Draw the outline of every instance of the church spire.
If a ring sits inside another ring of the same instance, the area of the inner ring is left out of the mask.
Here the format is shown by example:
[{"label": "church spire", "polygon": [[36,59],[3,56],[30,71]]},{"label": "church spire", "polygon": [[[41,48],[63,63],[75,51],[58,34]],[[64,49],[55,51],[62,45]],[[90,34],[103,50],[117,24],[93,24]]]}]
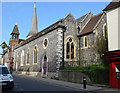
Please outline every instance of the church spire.
[{"label": "church spire", "polygon": [[34,8],[36,8],[36,2],[34,2]]},{"label": "church spire", "polygon": [[30,31],[27,37],[28,38],[37,33],[38,32],[37,21],[36,8],[36,3],[34,3],[34,8],[33,13],[31,26]]}]

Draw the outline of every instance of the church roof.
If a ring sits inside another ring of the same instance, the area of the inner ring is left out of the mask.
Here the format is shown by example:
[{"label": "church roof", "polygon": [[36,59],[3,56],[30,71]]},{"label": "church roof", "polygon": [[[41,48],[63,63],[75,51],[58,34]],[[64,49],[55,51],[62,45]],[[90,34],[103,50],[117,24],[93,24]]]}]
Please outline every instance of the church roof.
[{"label": "church roof", "polygon": [[113,3],[113,1],[109,3],[103,11],[107,11],[113,9],[120,7],[120,1],[118,0],[116,0],[116,3],[115,0],[114,1]]},{"label": "church roof", "polygon": [[17,24],[16,23],[11,34],[15,34],[19,35],[20,34],[18,28]]},{"label": "church roof", "polygon": [[86,16],[88,13],[76,19],[77,22],[81,22]]},{"label": "church roof", "polygon": [[98,14],[92,17],[90,20],[81,32],[80,35],[80,36],[83,35],[90,33],[94,30],[94,28],[100,19],[102,17],[103,13],[99,13],[101,14]]},{"label": "church roof", "polygon": [[23,39],[19,39],[19,43],[26,40]]},{"label": "church roof", "polygon": [[59,27],[62,27],[63,29],[64,25],[58,23],[62,23],[60,22],[64,19],[60,19],[62,20],[59,20],[53,24],[46,28],[35,34],[29,38],[28,37],[25,41],[24,39],[23,42],[18,44],[15,49],[19,48],[19,47],[24,45],[42,36],[50,32]]},{"label": "church roof", "polygon": [[37,20],[36,9],[36,5],[34,3],[34,7],[32,19],[30,31],[27,36],[27,37],[30,36],[34,35],[34,34],[38,33]]}]

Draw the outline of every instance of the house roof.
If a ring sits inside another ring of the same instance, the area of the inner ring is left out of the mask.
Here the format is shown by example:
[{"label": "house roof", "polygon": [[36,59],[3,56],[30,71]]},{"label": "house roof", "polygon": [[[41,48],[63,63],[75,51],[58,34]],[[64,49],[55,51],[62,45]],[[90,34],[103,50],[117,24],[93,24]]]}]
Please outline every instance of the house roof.
[{"label": "house roof", "polygon": [[[107,11],[113,9],[120,7],[120,1],[118,0],[114,0],[114,3],[113,1],[109,3],[103,11]],[[116,1],[116,2],[115,3],[115,1]]]},{"label": "house roof", "polygon": [[81,32],[80,35],[80,36],[83,35],[90,33],[94,30],[94,28],[100,19],[102,17],[103,13],[99,13],[101,14],[98,14],[92,17],[90,20]]},{"label": "house roof", "polygon": [[17,24],[16,23],[11,34],[15,34],[19,35],[20,34],[18,28]]}]

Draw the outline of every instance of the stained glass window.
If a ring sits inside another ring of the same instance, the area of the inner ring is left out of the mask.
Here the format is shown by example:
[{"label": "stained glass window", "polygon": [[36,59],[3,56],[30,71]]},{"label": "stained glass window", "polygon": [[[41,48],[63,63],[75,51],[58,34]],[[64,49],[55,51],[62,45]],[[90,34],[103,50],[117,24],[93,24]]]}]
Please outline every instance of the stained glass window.
[{"label": "stained glass window", "polygon": [[45,39],[44,41],[44,45],[46,48],[47,44],[47,39]]},{"label": "stained glass window", "polygon": [[74,44],[72,42],[71,47],[71,59],[74,59]]},{"label": "stained glass window", "polygon": [[48,39],[47,38],[43,40],[43,48],[46,49],[48,45]]},{"label": "stained glass window", "polygon": [[68,41],[67,43],[66,52],[67,50],[66,54],[67,52],[66,58],[69,59],[70,57],[70,46]]},{"label": "stained glass window", "polygon": [[67,41],[66,46],[66,59],[74,59],[74,55],[75,51],[74,48],[75,50],[74,40],[71,38],[70,37]]}]

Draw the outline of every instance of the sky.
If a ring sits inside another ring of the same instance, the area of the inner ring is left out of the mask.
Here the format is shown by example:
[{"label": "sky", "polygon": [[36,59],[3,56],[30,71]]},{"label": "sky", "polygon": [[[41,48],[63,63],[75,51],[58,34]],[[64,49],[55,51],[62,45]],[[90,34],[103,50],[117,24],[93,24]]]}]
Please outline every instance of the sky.
[{"label": "sky", "polygon": [[[95,16],[97,14],[103,12],[102,10],[110,3],[108,2],[36,2],[37,21],[37,22],[38,22],[38,32],[54,23],[60,19],[65,18],[69,12],[70,13],[71,13],[75,19],[76,19],[82,16],[91,11]],[[0,44],[5,41],[8,45],[9,44],[10,34],[11,33],[13,29],[15,24],[17,23],[20,34],[20,39],[26,39],[26,37],[28,34],[29,33],[32,19],[33,12],[34,6],[34,2],[2,2],[2,13],[0,13],[2,16],[2,35],[2,37],[0,33]],[[1,54],[2,50],[0,47],[0,52]]]}]

